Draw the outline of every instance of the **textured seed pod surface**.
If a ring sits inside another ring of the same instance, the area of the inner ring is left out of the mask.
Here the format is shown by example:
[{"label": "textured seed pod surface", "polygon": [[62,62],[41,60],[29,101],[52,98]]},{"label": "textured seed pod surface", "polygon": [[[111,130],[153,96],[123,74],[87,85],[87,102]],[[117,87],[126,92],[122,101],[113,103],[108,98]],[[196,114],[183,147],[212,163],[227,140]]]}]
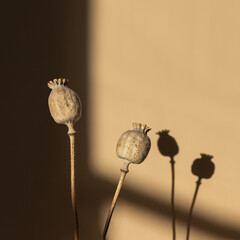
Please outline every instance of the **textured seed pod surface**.
[{"label": "textured seed pod surface", "polygon": [[82,109],[80,100],[77,94],[72,90],[65,85],[69,82],[65,79],[53,79],[55,80],[49,82],[48,85],[52,90],[50,94],[48,99],[49,109],[52,116],[55,121],[56,122],[60,124],[74,124],[81,116],[81,109]]},{"label": "textured seed pod surface", "polygon": [[193,163],[192,166],[192,173],[200,178],[204,178],[206,179],[210,178],[213,174],[215,169],[215,167],[214,163],[210,160],[214,157],[206,154],[201,154],[201,158],[196,159]]},{"label": "textured seed pod surface", "polygon": [[148,138],[147,133],[150,129],[147,125],[143,125],[138,123],[133,123],[134,130],[129,130],[123,133],[119,139],[117,144],[116,151],[118,157],[130,161],[131,163],[138,164],[142,162],[147,156],[151,146],[151,142],[149,136]]}]

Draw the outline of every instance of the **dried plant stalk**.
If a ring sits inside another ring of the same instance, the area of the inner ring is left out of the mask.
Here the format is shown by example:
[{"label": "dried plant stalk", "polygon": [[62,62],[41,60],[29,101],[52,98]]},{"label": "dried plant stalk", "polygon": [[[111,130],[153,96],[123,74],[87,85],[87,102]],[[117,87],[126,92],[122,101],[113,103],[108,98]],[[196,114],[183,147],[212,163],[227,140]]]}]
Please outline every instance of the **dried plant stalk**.
[{"label": "dried plant stalk", "polygon": [[105,240],[106,238],[107,233],[111,219],[112,215],[116,205],[119,194],[123,185],[124,180],[127,173],[126,171],[121,170],[121,173],[117,188],[115,192],[114,198],[113,198],[111,206],[109,211],[108,214],[105,224],[104,230],[103,233],[103,239]]},{"label": "dried plant stalk", "polygon": [[76,201],[75,181],[75,133],[70,133],[69,135],[68,133],[70,140],[70,145],[71,167],[71,194],[72,206],[74,217],[74,240],[78,240],[79,238],[79,232],[78,221],[78,217]]}]

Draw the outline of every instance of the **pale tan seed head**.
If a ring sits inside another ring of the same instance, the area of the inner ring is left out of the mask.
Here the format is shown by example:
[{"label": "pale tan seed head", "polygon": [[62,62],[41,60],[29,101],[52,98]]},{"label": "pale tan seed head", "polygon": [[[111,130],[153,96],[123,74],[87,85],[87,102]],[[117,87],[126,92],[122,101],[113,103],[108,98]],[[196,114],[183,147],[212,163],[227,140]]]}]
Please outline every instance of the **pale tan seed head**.
[{"label": "pale tan seed head", "polygon": [[130,161],[131,163],[138,164],[142,162],[147,156],[151,146],[151,142],[149,137],[147,136],[147,132],[151,130],[146,124],[137,123],[133,123],[133,130],[129,130],[123,133],[119,139],[117,144],[116,151],[118,157]]},{"label": "pale tan seed head", "polygon": [[67,79],[63,78],[58,78],[60,79],[54,79],[48,83],[48,87],[52,90],[49,96],[48,100],[49,108],[51,115],[55,121],[57,123],[62,124],[66,124],[67,126],[72,128],[76,121],[80,119],[82,110],[81,102],[77,94],[72,90],[65,85],[67,85],[69,81]]}]

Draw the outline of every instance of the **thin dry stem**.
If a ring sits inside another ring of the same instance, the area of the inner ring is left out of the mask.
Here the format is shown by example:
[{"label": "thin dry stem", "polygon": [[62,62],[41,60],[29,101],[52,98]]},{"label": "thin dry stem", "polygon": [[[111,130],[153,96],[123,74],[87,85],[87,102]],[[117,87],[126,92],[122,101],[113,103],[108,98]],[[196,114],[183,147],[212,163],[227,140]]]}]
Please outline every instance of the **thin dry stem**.
[{"label": "thin dry stem", "polygon": [[75,184],[75,133],[69,133],[70,143],[71,162],[71,195],[72,205],[74,216],[74,240],[79,240],[78,216],[77,211],[76,201]]},{"label": "thin dry stem", "polygon": [[106,238],[107,233],[110,223],[112,215],[116,205],[117,200],[123,184],[125,177],[127,173],[127,171],[125,171],[121,170],[121,173],[117,188],[113,199],[112,202],[108,215],[106,220],[104,229],[103,234],[103,239],[105,240]]}]

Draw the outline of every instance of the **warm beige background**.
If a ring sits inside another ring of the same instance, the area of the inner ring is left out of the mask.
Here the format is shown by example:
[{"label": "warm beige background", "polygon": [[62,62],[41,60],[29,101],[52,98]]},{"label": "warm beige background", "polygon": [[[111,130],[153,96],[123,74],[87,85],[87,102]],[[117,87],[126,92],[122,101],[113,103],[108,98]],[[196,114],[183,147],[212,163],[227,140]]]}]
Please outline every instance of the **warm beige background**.
[{"label": "warm beige background", "polygon": [[[192,199],[196,178],[190,172],[191,162],[203,152],[214,155],[216,171],[211,180],[204,180],[198,196],[194,215],[198,218],[209,221],[217,226],[239,230],[240,222],[240,193],[238,185],[240,178],[239,170],[240,118],[240,72],[239,68],[240,56],[240,0],[168,0],[132,1],[92,0],[89,9],[89,69],[90,85],[89,92],[90,142],[89,146],[91,171],[98,176],[108,180],[116,185],[122,160],[117,159],[115,152],[116,143],[122,132],[131,128],[131,122],[136,121],[148,124],[152,129],[149,134],[152,141],[152,148],[146,161],[138,166],[132,166],[124,186],[168,205],[170,197],[170,163],[159,154],[156,146],[157,136],[154,132],[164,129],[169,129],[180,145],[180,153],[176,158],[176,203],[179,210],[187,214]],[[133,239],[171,239],[171,223],[170,218],[128,201],[127,197],[119,200],[109,231],[109,239],[114,240]],[[212,234],[203,227],[199,226],[191,230],[191,236],[193,240],[230,239]],[[102,228],[111,199],[101,204],[99,226]],[[177,220],[177,239],[184,239],[186,226],[182,220]]]}]

